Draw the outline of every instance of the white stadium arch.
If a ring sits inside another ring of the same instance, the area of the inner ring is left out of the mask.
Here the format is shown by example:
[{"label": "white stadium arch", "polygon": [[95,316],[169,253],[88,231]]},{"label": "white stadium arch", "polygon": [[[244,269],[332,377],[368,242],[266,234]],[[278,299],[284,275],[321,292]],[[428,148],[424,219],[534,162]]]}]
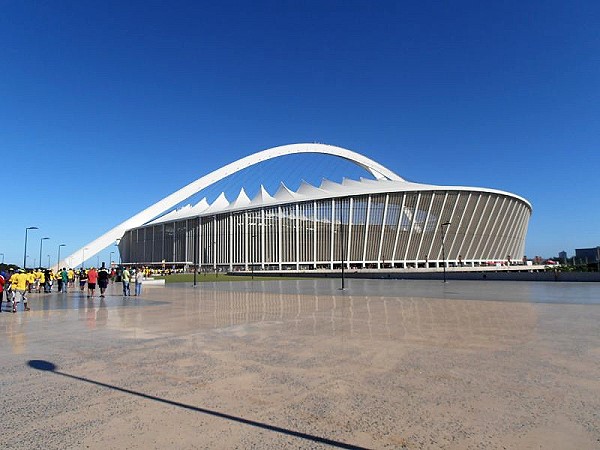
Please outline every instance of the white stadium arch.
[{"label": "white stadium arch", "polygon": [[315,143],[298,143],[271,148],[253,154],[238,160],[199,178],[121,223],[101,236],[77,250],[59,262],[59,266],[54,268],[70,266],[75,267],[83,263],[85,259],[92,257],[107,247],[114,244],[129,229],[141,226],[164,213],[202,190],[227,177],[241,170],[268,160],[288,155],[308,153],[324,154],[346,159],[367,170],[378,180],[386,180],[404,182],[404,179],[380,164],[361,154],[337,146]]}]

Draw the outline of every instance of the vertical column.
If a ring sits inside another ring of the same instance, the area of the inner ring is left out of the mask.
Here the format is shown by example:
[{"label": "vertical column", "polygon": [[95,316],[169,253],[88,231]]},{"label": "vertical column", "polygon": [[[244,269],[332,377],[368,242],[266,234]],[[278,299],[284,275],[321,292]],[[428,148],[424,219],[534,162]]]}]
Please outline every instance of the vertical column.
[{"label": "vertical column", "polygon": [[246,273],[248,271],[249,253],[248,232],[248,213],[246,210],[244,213],[244,265]]},{"label": "vertical column", "polygon": [[362,268],[366,268],[366,255],[368,239],[369,231],[370,218],[371,202],[371,196],[369,193],[368,197],[366,217],[365,224],[365,229],[363,249],[362,256]]},{"label": "vertical column", "polygon": [[300,247],[299,242],[300,231],[299,226],[299,206],[297,203],[295,206],[295,216],[294,220],[295,228],[295,260],[296,270],[299,270],[299,259],[300,261],[299,252]]},{"label": "vertical column", "polygon": [[[434,227],[433,232],[432,239],[429,247],[427,252],[428,260],[431,260],[431,252],[436,239],[437,232],[440,224],[445,222],[444,217],[445,210],[445,206],[447,202],[448,196],[448,192],[445,192],[444,199],[440,211],[439,216]],[[452,222],[452,217],[457,204],[458,204],[460,197],[460,192],[459,192],[456,199],[450,218],[446,221]],[[428,267],[428,264],[425,265]]]},{"label": "vertical column", "polygon": [[331,199],[331,216],[330,221],[331,225],[330,238],[331,243],[330,250],[330,270],[333,270],[334,262],[335,237],[335,232],[336,234],[335,227],[336,223],[335,218],[335,199]]},{"label": "vertical column", "polygon": [[377,269],[381,268],[381,256],[383,243],[384,239],[384,235],[386,224],[388,208],[389,198],[389,194],[386,194],[384,209],[383,216],[379,246],[378,252]]},{"label": "vertical column", "polygon": [[[468,260],[470,255],[462,253],[462,248],[469,234],[469,230],[471,226],[473,220],[477,211],[478,206],[481,199],[481,192],[477,198],[475,205],[468,221],[468,223],[464,233],[464,236],[462,241],[460,244],[457,254],[462,254],[465,260]],[[471,197],[471,194],[469,194],[469,201]],[[459,235],[457,232],[455,236]],[[452,244],[454,246],[454,240]],[[467,210],[465,206],[465,211]],[[462,217],[461,220],[462,223]],[[474,265],[474,260],[473,263]]]},{"label": "vertical column", "polygon": [[[454,237],[451,244],[449,249],[449,253],[452,252],[455,243],[464,217],[464,211],[467,211],[468,206],[471,199],[471,193],[469,193],[464,207],[463,209],[463,213],[461,213],[458,225],[454,234]],[[453,207],[451,215],[448,221],[452,223],[454,219],[454,215],[458,204],[459,204],[461,193],[459,192],[455,203]],[[460,255],[460,252],[456,253]]]},{"label": "vertical column", "polygon": [[265,262],[265,231],[266,227],[265,220],[265,210],[263,206],[261,209],[261,214],[260,218],[261,222],[259,226],[260,233],[260,237],[261,241],[260,240],[261,250],[261,270],[264,270]]},{"label": "vertical column", "polygon": [[397,229],[395,238],[393,251],[392,256],[392,267],[396,266],[395,265],[396,259],[396,253],[399,236],[402,224],[402,222],[404,214],[405,203],[407,194],[405,193],[404,192],[403,196],[400,210],[398,218]]},{"label": "vertical column", "polygon": [[409,250],[413,234],[415,221],[418,214],[418,210],[421,197],[421,193],[419,192],[416,203],[415,208],[412,214],[411,222],[408,239],[404,256],[404,260],[406,263],[407,259]]},{"label": "vertical column", "polygon": [[278,206],[278,218],[277,222],[278,232],[278,266],[279,270],[282,270],[282,228],[283,230],[282,223],[282,210],[281,206]]},{"label": "vertical column", "polygon": [[431,213],[431,210],[434,203],[435,197],[435,192],[433,192],[431,198],[430,204],[428,208],[426,217],[421,232],[421,236],[415,257],[415,264],[418,268],[418,261],[421,254],[421,249],[423,241],[425,236]]},{"label": "vertical column", "polygon": [[353,199],[354,198],[350,197],[348,203],[349,207],[348,214],[348,228],[347,232],[346,263],[347,268],[350,268],[352,235],[352,229],[353,207]]},{"label": "vertical column", "polygon": [[233,217],[232,213],[230,211],[229,216],[229,270],[232,271],[233,269],[233,252],[235,240],[235,235]]},{"label": "vertical column", "polygon": [[217,215],[213,216],[213,246],[212,244],[213,252],[213,267],[216,272],[217,264]]},{"label": "vertical column", "polygon": [[[480,226],[481,222],[485,216],[486,210],[491,197],[491,195],[486,193],[487,197],[484,206],[480,214],[479,213],[479,218],[477,222],[477,224],[473,233],[473,237],[469,240],[469,245],[466,251],[467,256],[468,255],[472,255],[473,259],[476,259],[476,255],[470,252],[471,249]],[[468,234],[465,235],[468,236]],[[475,210],[474,213],[476,212]]]},{"label": "vertical column", "polygon": [[316,270],[317,264],[317,201],[314,201],[313,206],[313,268],[315,268]]}]

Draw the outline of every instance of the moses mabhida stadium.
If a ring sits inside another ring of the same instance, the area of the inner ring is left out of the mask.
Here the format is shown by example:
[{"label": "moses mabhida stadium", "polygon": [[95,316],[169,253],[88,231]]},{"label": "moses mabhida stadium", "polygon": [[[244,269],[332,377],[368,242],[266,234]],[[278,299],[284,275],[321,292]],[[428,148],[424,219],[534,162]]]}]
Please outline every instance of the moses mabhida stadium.
[{"label": "moses mabhida stadium", "polygon": [[[341,269],[387,269],[436,268],[450,266],[474,267],[492,264],[510,264],[520,262],[524,255],[525,240],[532,207],[527,200],[515,194],[496,189],[461,186],[443,186],[411,182],[362,154],[336,146],[314,143],[305,143],[280,146],[257,152],[205,175],[150,206],[65,258],[60,264],[74,266],[117,242],[122,264],[187,269],[193,267],[223,271]],[[184,204],[188,200],[236,173],[272,160],[300,154],[318,154],[342,160],[361,170],[365,176],[334,181],[326,178],[315,184],[303,181],[292,190],[282,182],[270,192],[262,185],[249,196],[243,186],[230,201],[224,192],[209,201],[204,197],[194,203]]]}]

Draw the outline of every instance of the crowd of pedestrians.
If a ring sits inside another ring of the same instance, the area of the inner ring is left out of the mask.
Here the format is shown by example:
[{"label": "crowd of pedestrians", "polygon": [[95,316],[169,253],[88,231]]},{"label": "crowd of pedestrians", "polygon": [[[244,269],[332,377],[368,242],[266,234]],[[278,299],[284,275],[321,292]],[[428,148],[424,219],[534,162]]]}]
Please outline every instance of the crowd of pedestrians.
[{"label": "crowd of pedestrians", "polygon": [[108,269],[103,262],[101,268],[92,267],[88,269],[81,268],[77,271],[70,268],[63,268],[54,273],[51,269],[31,269],[26,271],[22,269],[5,271],[0,271],[0,312],[2,312],[5,300],[12,312],[16,314],[18,304],[22,303],[24,311],[30,311],[28,300],[28,293],[51,293],[55,285],[58,293],[66,294],[78,284],[80,292],[84,295],[87,285],[87,298],[95,298],[97,288],[100,292],[99,297],[104,298],[110,282],[122,281],[123,296],[130,296],[130,282],[133,278],[135,285],[135,296],[140,296],[143,278],[148,275],[146,269],[130,269],[126,267],[118,270],[114,268]]}]

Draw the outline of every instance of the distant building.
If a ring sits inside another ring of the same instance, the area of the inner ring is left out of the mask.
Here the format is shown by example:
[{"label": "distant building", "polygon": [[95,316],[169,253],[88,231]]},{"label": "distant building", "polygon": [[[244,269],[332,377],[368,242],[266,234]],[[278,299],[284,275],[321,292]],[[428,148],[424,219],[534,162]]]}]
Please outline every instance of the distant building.
[{"label": "distant building", "polygon": [[577,260],[582,262],[589,263],[596,263],[600,261],[600,246],[591,248],[577,249],[575,251],[575,256]]},{"label": "distant building", "polygon": [[567,258],[567,253],[566,251],[563,251],[559,252],[558,256],[561,261],[565,261]]}]

